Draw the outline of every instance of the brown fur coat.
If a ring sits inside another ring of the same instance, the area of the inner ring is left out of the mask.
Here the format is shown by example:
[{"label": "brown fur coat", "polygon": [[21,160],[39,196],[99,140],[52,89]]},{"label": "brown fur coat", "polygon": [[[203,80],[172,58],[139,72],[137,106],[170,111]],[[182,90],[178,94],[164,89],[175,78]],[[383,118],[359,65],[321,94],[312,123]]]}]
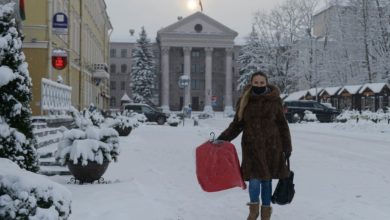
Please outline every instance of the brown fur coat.
[{"label": "brown fur coat", "polygon": [[258,95],[250,94],[249,100],[243,112],[243,119],[239,121],[238,116],[240,99],[238,102],[234,119],[226,130],[222,132],[218,139],[230,141],[237,137],[243,131],[241,146],[242,144],[242,157],[241,170],[244,180],[249,180],[250,178],[269,179],[278,179],[287,177],[289,173],[286,163],[284,152],[291,152],[292,148],[289,128],[283,112],[282,102],[279,94],[279,89],[271,85],[267,86],[272,90],[264,95]]}]

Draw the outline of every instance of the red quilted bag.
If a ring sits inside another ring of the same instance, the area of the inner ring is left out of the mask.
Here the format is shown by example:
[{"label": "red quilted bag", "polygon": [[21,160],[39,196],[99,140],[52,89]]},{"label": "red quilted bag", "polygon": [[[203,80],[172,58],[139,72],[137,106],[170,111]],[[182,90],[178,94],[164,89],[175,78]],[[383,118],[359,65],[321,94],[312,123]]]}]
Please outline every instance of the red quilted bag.
[{"label": "red quilted bag", "polygon": [[216,144],[208,141],[201,145],[196,148],[196,173],[198,181],[202,189],[207,192],[214,192],[229,189],[235,187],[241,187],[242,189],[246,189],[246,185],[241,176],[240,167],[238,158],[236,150],[233,144],[226,141],[222,141]]}]

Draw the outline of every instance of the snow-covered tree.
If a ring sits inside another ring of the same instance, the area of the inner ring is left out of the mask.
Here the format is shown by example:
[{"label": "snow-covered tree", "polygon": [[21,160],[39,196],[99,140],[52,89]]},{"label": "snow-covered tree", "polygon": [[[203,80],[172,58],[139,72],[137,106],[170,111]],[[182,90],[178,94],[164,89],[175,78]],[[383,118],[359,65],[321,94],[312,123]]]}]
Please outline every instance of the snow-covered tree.
[{"label": "snow-covered tree", "polygon": [[261,70],[263,66],[262,64],[262,60],[260,44],[258,34],[253,26],[252,31],[249,35],[246,40],[246,44],[241,48],[237,62],[238,62],[240,70],[240,76],[238,80],[237,90],[241,89],[250,82],[251,75],[257,71]]},{"label": "snow-covered tree", "polygon": [[155,76],[155,68],[154,57],[151,44],[149,38],[148,40],[147,34],[143,26],[141,32],[137,41],[137,46],[133,52],[133,57],[132,76],[131,76],[133,87],[132,86],[133,98],[134,102],[138,103],[140,102],[144,102],[152,97],[152,89],[154,84]]},{"label": "snow-covered tree", "polygon": [[303,40],[307,41],[307,29],[309,28],[311,20],[311,16],[310,12],[314,10],[317,0],[287,0],[284,3],[273,9],[269,13],[263,12],[259,12],[255,14],[254,19],[257,31],[258,31],[262,49],[265,56],[264,59],[265,72],[269,74],[270,81],[278,86],[282,92],[289,92],[296,89],[299,78],[303,71],[295,64],[298,62],[299,48],[295,47],[297,43]]},{"label": "snow-covered tree", "polygon": [[31,112],[30,103],[32,96],[30,89],[32,85],[28,70],[28,65],[25,61],[25,57],[22,51],[22,46],[21,35],[16,28],[15,19],[12,18],[14,2],[0,6],[0,157],[7,158],[17,163],[22,168],[35,172],[39,169],[36,150],[36,141],[32,133]]}]

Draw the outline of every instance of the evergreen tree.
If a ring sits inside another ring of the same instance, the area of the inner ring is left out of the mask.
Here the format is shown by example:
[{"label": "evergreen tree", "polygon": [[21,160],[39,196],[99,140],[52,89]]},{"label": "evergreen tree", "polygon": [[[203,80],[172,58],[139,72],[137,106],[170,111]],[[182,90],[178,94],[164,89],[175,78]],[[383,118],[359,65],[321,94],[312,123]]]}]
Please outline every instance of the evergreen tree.
[{"label": "evergreen tree", "polygon": [[138,103],[140,102],[144,102],[152,97],[152,89],[154,84],[155,76],[155,68],[154,57],[150,41],[147,37],[146,31],[143,26],[141,32],[137,41],[137,46],[133,52],[133,58],[132,77],[131,75],[133,85],[132,89],[134,102]]},{"label": "evergreen tree", "polygon": [[36,141],[32,133],[31,114],[31,109],[29,104],[31,100],[32,96],[30,89],[32,85],[28,70],[28,65],[25,61],[25,57],[22,51],[22,46],[21,35],[18,31],[13,16],[13,3],[0,6],[0,157],[9,159],[15,162],[22,168],[35,172],[39,170],[36,149],[35,150]]},{"label": "evergreen tree", "polygon": [[249,83],[251,75],[252,74],[261,69],[262,64],[260,52],[261,51],[259,39],[258,35],[255,29],[253,28],[252,27],[252,31],[249,35],[246,41],[246,44],[241,48],[239,56],[237,61],[239,65],[240,69],[240,76],[238,80],[237,90],[239,90]]}]

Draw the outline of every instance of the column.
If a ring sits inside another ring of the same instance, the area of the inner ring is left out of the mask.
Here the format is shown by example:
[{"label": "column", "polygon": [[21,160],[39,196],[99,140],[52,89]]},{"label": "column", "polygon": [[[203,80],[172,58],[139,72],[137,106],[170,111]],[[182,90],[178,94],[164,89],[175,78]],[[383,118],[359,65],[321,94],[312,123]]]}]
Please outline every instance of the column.
[{"label": "column", "polygon": [[225,106],[224,111],[225,115],[227,114],[231,114],[233,111],[233,107],[232,103],[233,99],[232,92],[232,77],[233,79],[232,70],[232,58],[233,48],[226,48],[226,66],[225,89],[225,95],[224,100]]},{"label": "column", "polygon": [[[183,74],[188,76],[188,79],[192,80],[191,79],[190,75],[191,71],[191,52],[192,48],[190,47],[185,47],[183,48],[184,54],[184,72]],[[184,89],[184,100],[183,107],[188,105],[191,104],[191,80],[188,85]]]},{"label": "column", "polygon": [[204,49],[206,54],[205,63],[205,102],[204,111],[207,112],[211,112],[213,111],[211,102],[212,92],[212,58],[213,48],[208,47]]},{"label": "column", "polygon": [[169,49],[171,48],[164,46],[161,49],[161,55],[162,53],[161,60],[162,77],[161,80],[161,107],[164,112],[168,112],[170,110],[169,107]]}]

